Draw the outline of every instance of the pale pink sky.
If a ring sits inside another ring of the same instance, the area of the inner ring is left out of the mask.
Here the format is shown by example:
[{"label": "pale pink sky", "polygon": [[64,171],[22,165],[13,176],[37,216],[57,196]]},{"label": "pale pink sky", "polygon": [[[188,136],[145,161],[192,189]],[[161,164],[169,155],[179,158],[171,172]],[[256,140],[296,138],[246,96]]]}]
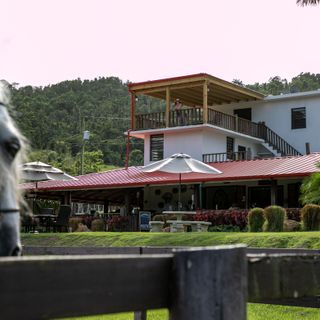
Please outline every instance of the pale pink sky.
[{"label": "pale pink sky", "polygon": [[236,78],[248,83],[268,81],[269,77],[277,75],[289,79],[301,72],[320,73],[320,46],[319,41],[320,19],[320,7],[298,7],[294,0],[113,0],[0,0],[1,13],[0,26],[0,78],[23,85],[45,85],[78,78],[91,79],[101,76],[117,76],[123,80],[140,81],[204,72],[230,81]]}]

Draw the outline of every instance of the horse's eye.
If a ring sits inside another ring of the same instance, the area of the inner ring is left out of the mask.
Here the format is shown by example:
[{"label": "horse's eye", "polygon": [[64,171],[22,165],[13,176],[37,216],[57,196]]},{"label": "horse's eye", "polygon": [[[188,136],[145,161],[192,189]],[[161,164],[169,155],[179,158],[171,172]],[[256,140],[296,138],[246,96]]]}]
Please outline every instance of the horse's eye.
[{"label": "horse's eye", "polygon": [[13,137],[11,139],[7,140],[4,144],[5,149],[7,152],[10,159],[11,160],[13,160],[16,155],[20,149],[21,147],[21,145],[18,139],[19,138]]}]

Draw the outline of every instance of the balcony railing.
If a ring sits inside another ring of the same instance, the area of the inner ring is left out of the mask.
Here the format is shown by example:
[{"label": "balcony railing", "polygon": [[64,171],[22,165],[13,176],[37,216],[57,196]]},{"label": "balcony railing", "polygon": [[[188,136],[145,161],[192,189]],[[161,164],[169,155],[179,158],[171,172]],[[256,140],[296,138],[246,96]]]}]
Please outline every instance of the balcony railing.
[{"label": "balcony railing", "polygon": [[203,154],[202,159],[203,162],[205,163],[220,162],[233,161],[246,160],[250,160],[252,155],[251,156],[251,152],[246,151],[242,151],[240,152],[234,152],[226,153],[228,152],[221,153]]},{"label": "balcony railing", "polygon": [[[177,111],[170,111],[169,116],[169,127],[185,126],[192,125],[203,124],[203,113],[202,108],[187,108],[189,109],[184,109]],[[158,112],[156,113],[152,113],[142,114],[136,115],[136,130],[156,129],[161,128],[166,128],[165,117],[165,112]]]},{"label": "balcony railing", "polygon": [[[232,131],[244,134],[253,137],[262,139],[272,147],[272,148],[283,156],[290,155],[301,155],[298,151],[263,123],[257,123],[212,109],[208,107],[208,124]],[[169,122],[168,127],[187,126],[201,124],[203,124],[203,108],[189,108],[176,111],[170,111],[169,116]],[[166,126],[166,121],[165,112],[159,112],[155,113],[141,114],[135,116],[136,122],[136,130],[141,130],[165,128]]]}]

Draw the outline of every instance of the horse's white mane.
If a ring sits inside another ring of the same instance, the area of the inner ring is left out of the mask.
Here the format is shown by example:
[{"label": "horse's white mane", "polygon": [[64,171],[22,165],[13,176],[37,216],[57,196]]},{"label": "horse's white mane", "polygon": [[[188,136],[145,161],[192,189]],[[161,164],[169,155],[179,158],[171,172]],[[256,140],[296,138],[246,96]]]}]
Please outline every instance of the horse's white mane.
[{"label": "horse's white mane", "polygon": [[6,82],[2,80],[1,82],[0,80],[0,103],[6,105],[8,105],[10,100],[10,94],[9,96],[8,86]]},{"label": "horse's white mane", "polygon": [[0,191],[3,184],[12,181],[15,187],[15,191],[20,204],[25,203],[22,199],[21,191],[18,186],[20,177],[19,166],[25,159],[25,152],[26,140],[20,132],[14,122],[9,113],[9,111],[12,111],[12,107],[10,104],[10,96],[7,83],[0,81],[0,128],[10,128],[14,133],[19,140],[21,147],[13,162],[10,165],[3,157],[3,152],[0,152]]}]

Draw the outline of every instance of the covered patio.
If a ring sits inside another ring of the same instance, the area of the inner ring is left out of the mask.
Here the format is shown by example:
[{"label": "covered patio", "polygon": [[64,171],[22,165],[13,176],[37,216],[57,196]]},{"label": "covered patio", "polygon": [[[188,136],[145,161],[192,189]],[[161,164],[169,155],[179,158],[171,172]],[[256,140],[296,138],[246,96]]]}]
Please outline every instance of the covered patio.
[{"label": "covered patio", "polygon": [[[320,170],[316,165],[320,162],[320,153],[313,153],[308,155],[277,158],[260,160],[219,162],[211,164],[223,173],[215,176],[196,173],[189,173],[182,176],[182,188],[181,201],[185,210],[202,209],[227,209],[231,207],[246,209],[255,206],[263,207],[272,204],[276,204],[286,207],[299,207],[299,187],[304,177]],[[33,183],[20,185],[26,192],[28,196],[36,194],[38,199],[46,199],[57,200],[64,204],[81,203],[98,204],[103,205],[105,214],[111,213],[110,209],[115,205],[122,209],[121,214],[128,217],[132,216],[133,209],[141,211],[149,211],[155,214],[167,210],[176,210],[178,198],[177,188],[178,182],[178,175],[163,172],[145,173],[141,171],[139,167],[130,167],[126,169],[119,169],[98,173],[88,174],[80,177],[75,181],[54,181],[40,182],[36,189]]]}]

